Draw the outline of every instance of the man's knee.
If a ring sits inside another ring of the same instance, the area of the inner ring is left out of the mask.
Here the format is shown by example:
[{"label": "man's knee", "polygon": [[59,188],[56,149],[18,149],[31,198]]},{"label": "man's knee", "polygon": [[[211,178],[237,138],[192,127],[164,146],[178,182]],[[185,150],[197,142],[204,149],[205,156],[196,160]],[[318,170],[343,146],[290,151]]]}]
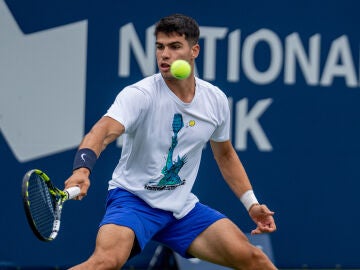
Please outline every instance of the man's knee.
[{"label": "man's knee", "polygon": [[262,251],[262,250],[256,247],[252,246],[248,251],[247,256],[244,257],[240,267],[236,269],[258,270],[276,269],[268,257]]},{"label": "man's knee", "polygon": [[109,254],[104,254],[94,253],[88,260],[89,265],[92,265],[88,268],[91,269],[112,270],[117,270],[121,268],[126,262],[126,260],[124,257],[123,259],[116,256],[113,256]]}]

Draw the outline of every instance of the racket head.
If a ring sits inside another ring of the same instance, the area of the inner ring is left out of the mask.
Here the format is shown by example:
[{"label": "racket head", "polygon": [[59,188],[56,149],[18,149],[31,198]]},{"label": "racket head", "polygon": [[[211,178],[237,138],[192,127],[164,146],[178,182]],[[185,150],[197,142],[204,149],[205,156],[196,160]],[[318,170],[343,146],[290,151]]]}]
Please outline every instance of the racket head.
[{"label": "racket head", "polygon": [[67,194],[64,192],[56,188],[51,182],[49,177],[45,173],[37,169],[29,171],[24,175],[22,185],[22,193],[24,209],[26,214],[27,220],[33,232],[38,239],[42,241],[51,241],[55,239],[60,227],[60,219],[62,204],[67,198]]}]

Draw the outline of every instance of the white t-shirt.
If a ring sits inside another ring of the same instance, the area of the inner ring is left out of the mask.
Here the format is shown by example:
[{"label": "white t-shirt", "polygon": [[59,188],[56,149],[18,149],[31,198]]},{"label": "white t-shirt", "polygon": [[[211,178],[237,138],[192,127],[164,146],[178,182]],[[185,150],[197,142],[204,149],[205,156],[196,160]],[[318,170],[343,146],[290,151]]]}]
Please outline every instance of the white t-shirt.
[{"label": "white t-shirt", "polygon": [[118,121],[126,128],[123,137],[123,147],[120,160],[113,173],[112,178],[109,182],[109,189],[121,187],[138,196],[145,201],[152,207],[171,211],[177,219],[185,216],[195,205],[198,199],[191,191],[198,172],[203,148],[210,139],[216,141],[225,141],[230,139],[230,115],[227,97],[220,89],[196,77],[195,95],[191,103],[184,103],[168,88],[160,74],[155,74],[125,88],[119,93],[114,102],[105,115]]}]

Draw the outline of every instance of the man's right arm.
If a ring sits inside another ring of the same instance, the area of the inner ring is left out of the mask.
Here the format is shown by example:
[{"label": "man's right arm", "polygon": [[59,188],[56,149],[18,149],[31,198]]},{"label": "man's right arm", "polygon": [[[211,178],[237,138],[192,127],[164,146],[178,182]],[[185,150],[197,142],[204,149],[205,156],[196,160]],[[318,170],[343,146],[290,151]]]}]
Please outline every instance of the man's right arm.
[{"label": "man's right arm", "polygon": [[[93,126],[89,133],[85,135],[85,136],[80,144],[79,149],[77,154],[83,149],[87,149],[87,151],[93,152],[95,159],[99,157],[101,153],[107,146],[109,144],[124,133],[125,128],[122,124],[115,120],[107,116],[104,116]],[[86,166],[85,166],[74,169],[73,173],[65,182],[65,189],[74,186],[79,186],[81,190],[80,194],[77,199],[82,199],[87,193],[90,183],[89,177],[91,170]]]}]

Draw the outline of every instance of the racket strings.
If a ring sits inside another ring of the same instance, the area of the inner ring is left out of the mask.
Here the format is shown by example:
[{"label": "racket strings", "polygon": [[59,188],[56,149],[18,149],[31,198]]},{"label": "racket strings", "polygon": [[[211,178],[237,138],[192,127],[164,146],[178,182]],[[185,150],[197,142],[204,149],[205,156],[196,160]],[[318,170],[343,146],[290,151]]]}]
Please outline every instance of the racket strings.
[{"label": "racket strings", "polygon": [[45,182],[38,175],[34,174],[32,178],[29,180],[28,191],[28,195],[29,205],[31,212],[32,218],[37,229],[40,234],[45,238],[49,237],[53,231],[53,225],[56,218],[56,198],[50,192]]}]

